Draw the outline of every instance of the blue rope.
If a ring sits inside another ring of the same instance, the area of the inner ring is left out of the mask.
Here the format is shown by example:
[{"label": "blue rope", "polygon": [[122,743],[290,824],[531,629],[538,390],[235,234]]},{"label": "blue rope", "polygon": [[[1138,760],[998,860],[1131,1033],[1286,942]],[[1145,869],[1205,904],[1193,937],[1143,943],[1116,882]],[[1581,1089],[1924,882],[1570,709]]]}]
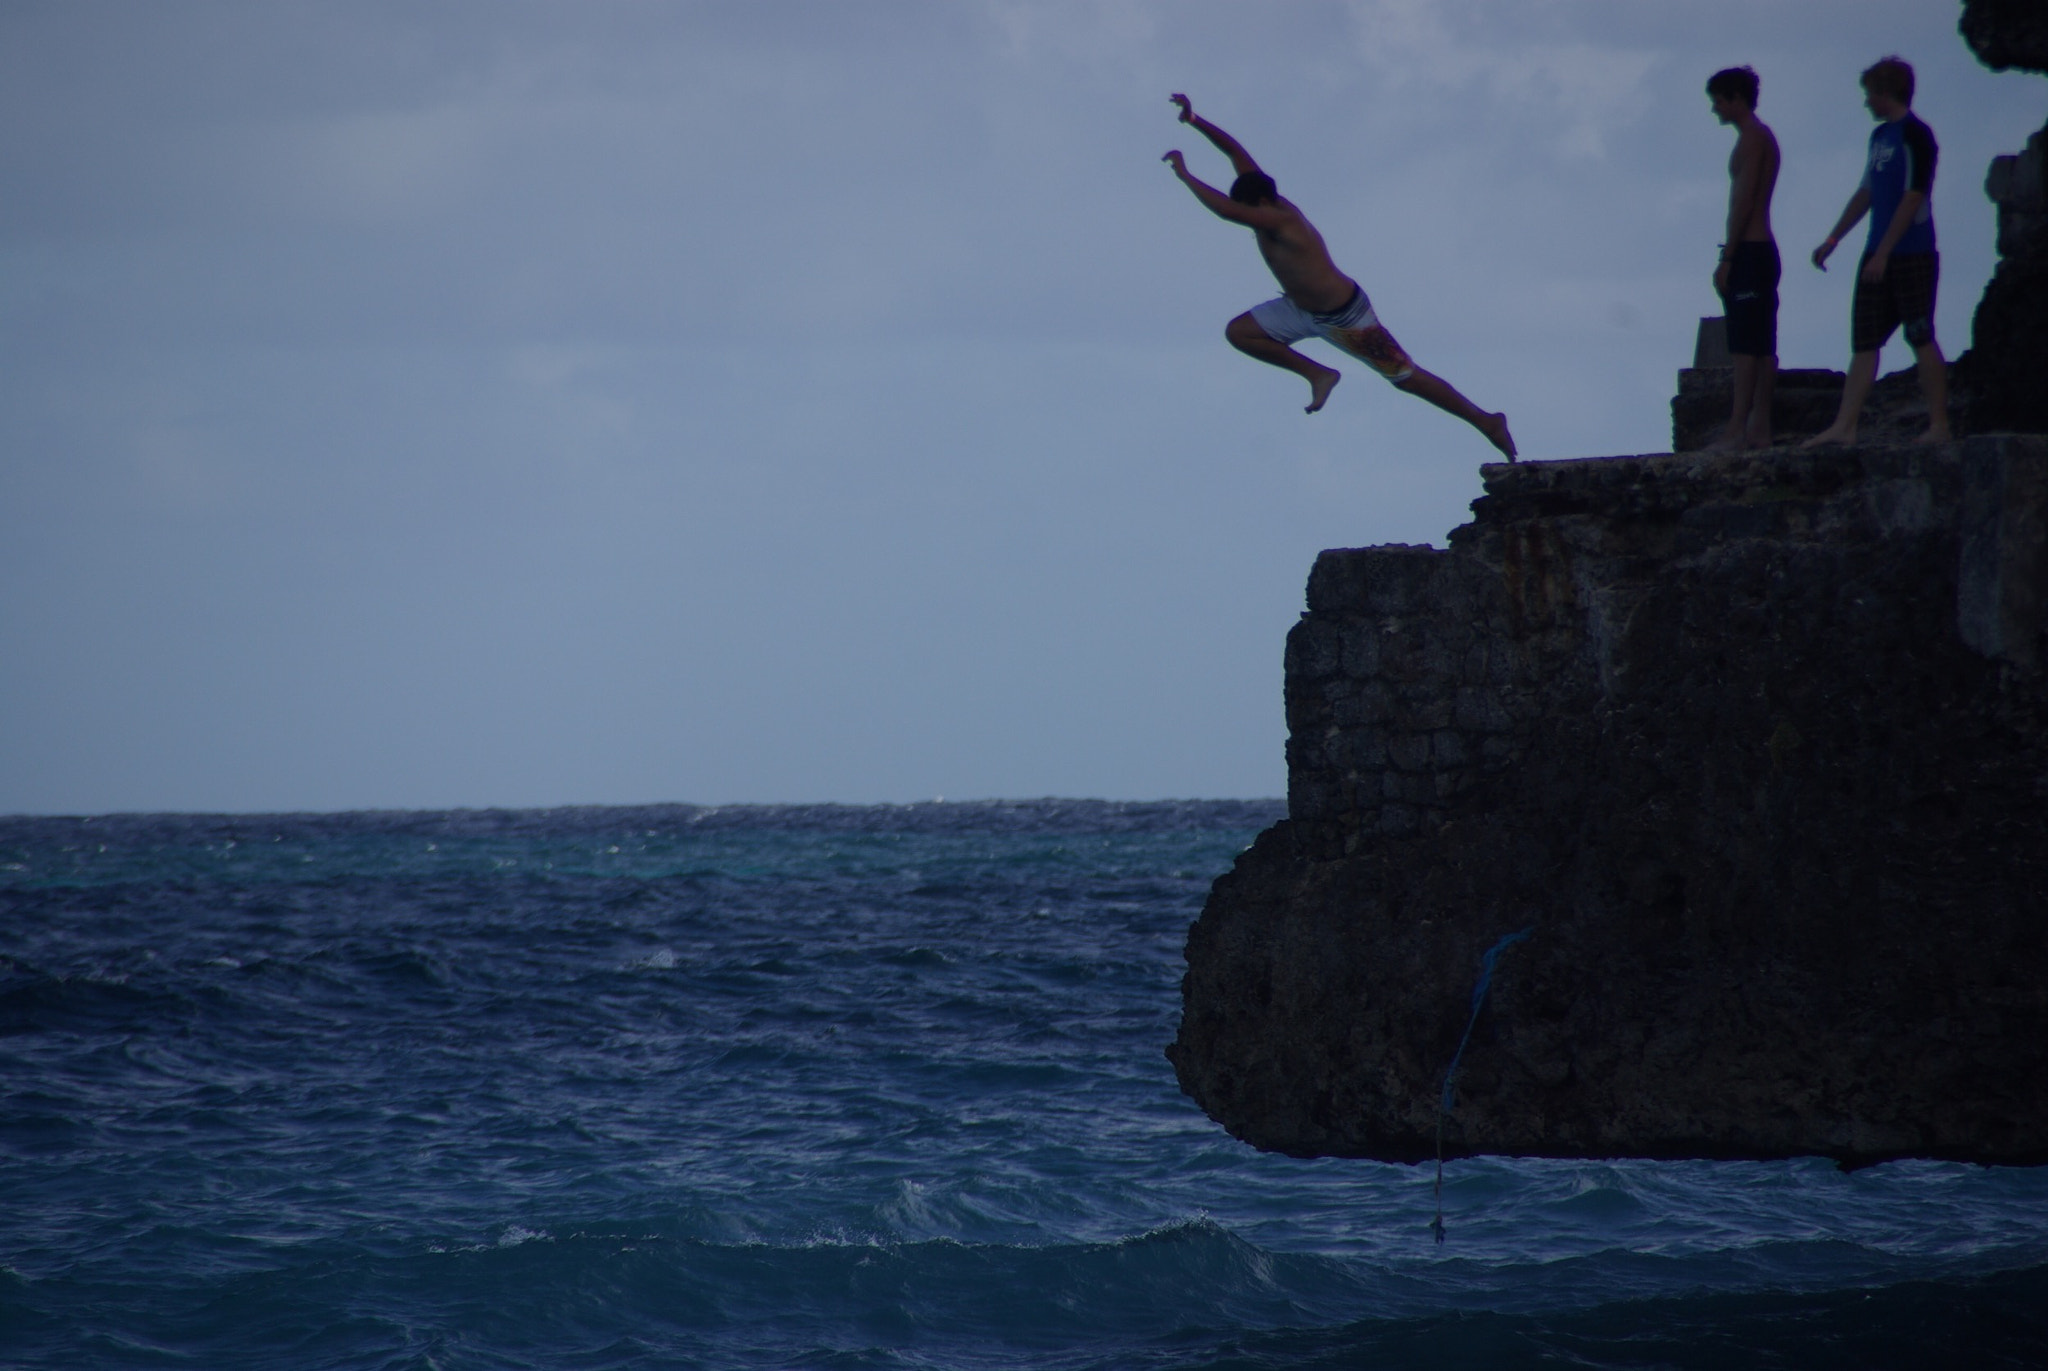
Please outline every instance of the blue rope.
[{"label": "blue rope", "polygon": [[1456,1076],[1489,988],[1499,956],[1512,945],[1529,937],[1534,931],[1534,924],[1503,936],[1482,955],[1480,973],[1472,992],[1470,1013],[1466,1027],[1446,1072],[1440,1095],[1436,1130],[1437,1156],[1435,1187],[1436,1214],[1431,1226],[1435,1241],[1439,1246],[1445,1239],[1441,1196],[1443,1165],[1443,1122],[1454,1106]]}]

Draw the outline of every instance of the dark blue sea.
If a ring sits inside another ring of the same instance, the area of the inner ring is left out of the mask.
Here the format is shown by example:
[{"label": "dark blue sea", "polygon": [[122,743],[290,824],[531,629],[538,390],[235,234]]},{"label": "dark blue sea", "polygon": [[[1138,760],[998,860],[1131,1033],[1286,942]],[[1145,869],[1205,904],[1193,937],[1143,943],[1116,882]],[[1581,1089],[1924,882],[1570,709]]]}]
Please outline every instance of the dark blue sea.
[{"label": "dark blue sea", "polygon": [[1176,1028],[1182,941],[1211,881],[1279,808],[1265,803],[1040,802],[871,807],[655,808],[0,820],[0,1364],[16,1368],[1475,1368],[2038,1367],[2048,1364],[2048,1171],[1898,1163],[1845,1175],[1829,1164],[1452,1162],[1438,1247],[1429,1168],[1268,1157],[1232,1140],[1180,1094],[1162,1049]]}]

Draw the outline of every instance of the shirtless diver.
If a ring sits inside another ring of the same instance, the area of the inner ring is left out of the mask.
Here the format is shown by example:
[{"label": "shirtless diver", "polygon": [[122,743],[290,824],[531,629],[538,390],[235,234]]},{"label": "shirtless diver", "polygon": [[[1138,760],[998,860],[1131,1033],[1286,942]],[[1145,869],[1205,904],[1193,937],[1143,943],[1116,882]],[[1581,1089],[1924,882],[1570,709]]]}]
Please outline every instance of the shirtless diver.
[{"label": "shirtless diver", "polygon": [[1262,255],[1284,293],[1229,321],[1225,338],[1246,355],[1301,375],[1312,387],[1308,414],[1321,410],[1341,374],[1296,351],[1290,344],[1317,336],[1367,364],[1397,388],[1417,396],[1472,425],[1512,463],[1517,452],[1504,415],[1481,410],[1442,378],[1419,368],[1380,323],[1365,292],[1333,264],[1321,235],[1297,207],[1278,195],[1276,185],[1232,136],[1193,112],[1186,95],[1173,94],[1181,122],[1190,124],[1230,160],[1237,177],[1227,195],[1188,174],[1180,150],[1169,151],[1163,158],[1200,202],[1218,217],[1253,229]]}]

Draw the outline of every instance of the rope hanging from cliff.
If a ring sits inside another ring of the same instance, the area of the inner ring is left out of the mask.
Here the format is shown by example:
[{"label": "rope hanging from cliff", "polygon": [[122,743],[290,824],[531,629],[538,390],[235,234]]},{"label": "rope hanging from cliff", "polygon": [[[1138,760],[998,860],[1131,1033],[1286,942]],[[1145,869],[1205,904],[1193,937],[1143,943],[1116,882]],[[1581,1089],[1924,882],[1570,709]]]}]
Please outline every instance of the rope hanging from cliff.
[{"label": "rope hanging from cliff", "polygon": [[1480,972],[1472,992],[1470,1013],[1466,1027],[1446,1072],[1439,1099],[1436,1128],[1436,1171],[1434,1192],[1436,1212],[1431,1228],[1436,1243],[1440,1245],[1446,1240],[1442,1205],[1443,1153],[1443,1131],[1445,1119],[1454,1106],[1456,1076],[1465,1050],[1488,992],[1498,957],[1510,946],[1529,937],[1534,931],[1534,924],[1516,932],[1504,935],[1482,955]]}]

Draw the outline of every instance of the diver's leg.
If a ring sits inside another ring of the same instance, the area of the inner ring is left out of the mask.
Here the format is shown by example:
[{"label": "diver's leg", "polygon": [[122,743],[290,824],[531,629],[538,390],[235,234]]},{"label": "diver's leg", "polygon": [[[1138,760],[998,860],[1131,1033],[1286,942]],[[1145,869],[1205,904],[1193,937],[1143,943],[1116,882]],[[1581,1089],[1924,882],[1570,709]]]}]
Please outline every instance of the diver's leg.
[{"label": "diver's leg", "polygon": [[1305,410],[1309,413],[1317,412],[1324,404],[1341,375],[1337,370],[1322,365],[1268,335],[1248,311],[1232,319],[1226,327],[1226,339],[1240,351],[1251,357],[1302,376],[1311,386],[1311,402]]},{"label": "diver's leg", "polygon": [[1504,413],[1483,411],[1442,378],[1418,367],[1407,377],[1391,382],[1399,389],[1423,399],[1474,426],[1511,462],[1516,460],[1517,450],[1509,431]]}]

